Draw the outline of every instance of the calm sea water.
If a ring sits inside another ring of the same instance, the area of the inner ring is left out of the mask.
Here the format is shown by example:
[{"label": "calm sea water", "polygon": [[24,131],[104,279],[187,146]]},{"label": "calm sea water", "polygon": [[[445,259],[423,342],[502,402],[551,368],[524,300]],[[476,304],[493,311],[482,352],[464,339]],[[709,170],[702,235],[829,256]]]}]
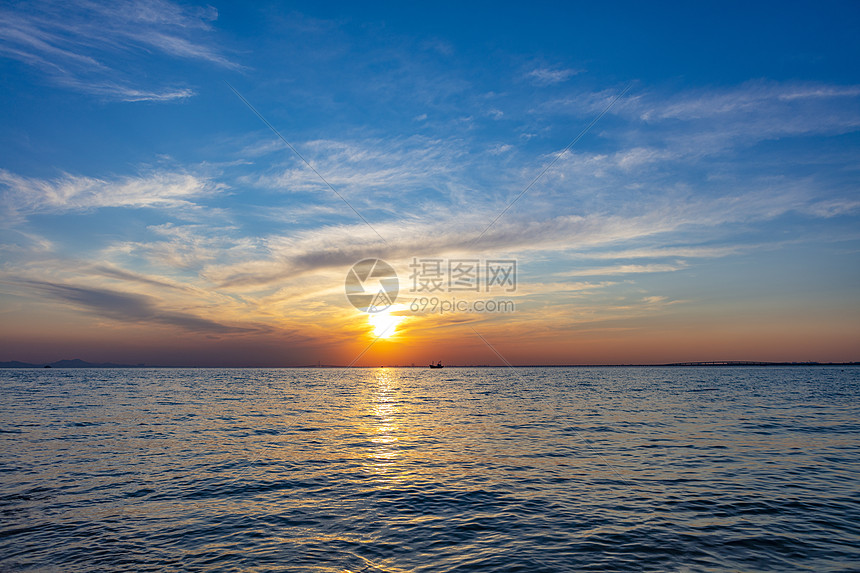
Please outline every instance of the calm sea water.
[{"label": "calm sea water", "polygon": [[102,369],[0,370],[0,571],[317,571],[321,572],[488,571],[860,571],[860,367],[717,367],[711,368],[358,369],[346,371],[319,369]]}]

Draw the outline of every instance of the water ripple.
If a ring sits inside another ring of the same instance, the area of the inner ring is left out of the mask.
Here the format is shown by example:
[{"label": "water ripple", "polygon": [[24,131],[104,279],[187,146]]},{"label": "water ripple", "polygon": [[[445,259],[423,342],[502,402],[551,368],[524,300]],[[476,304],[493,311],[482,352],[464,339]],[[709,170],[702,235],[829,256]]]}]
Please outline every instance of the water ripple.
[{"label": "water ripple", "polygon": [[448,369],[361,369],[346,373],[324,370],[1,370],[0,437],[0,571],[61,570],[88,571],[304,571],[308,572],[601,571],[856,571],[860,544],[860,368],[648,368]]}]

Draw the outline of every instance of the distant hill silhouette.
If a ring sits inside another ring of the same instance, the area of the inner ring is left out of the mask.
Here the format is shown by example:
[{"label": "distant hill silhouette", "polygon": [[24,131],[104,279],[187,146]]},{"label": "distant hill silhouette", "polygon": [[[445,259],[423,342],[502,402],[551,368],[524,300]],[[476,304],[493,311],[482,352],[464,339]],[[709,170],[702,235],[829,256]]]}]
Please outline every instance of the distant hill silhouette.
[{"label": "distant hill silhouette", "polygon": [[0,362],[0,368],[31,368],[40,367],[39,365],[17,361],[9,361],[7,362]]},{"label": "distant hill silhouette", "polygon": [[109,363],[93,363],[78,359],[66,359],[48,363],[29,363],[17,361],[0,362],[0,368],[43,368],[49,366],[53,368],[128,368],[142,367],[146,366],[142,364],[132,365]]}]

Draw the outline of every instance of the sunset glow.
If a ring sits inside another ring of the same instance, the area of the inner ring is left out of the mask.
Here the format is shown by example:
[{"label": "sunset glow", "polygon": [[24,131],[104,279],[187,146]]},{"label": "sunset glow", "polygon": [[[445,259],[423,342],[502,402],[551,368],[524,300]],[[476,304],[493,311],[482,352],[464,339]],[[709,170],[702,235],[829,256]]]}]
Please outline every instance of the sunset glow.
[{"label": "sunset glow", "polygon": [[367,321],[373,327],[372,335],[379,338],[388,339],[397,334],[397,327],[406,317],[396,314],[404,311],[405,307],[402,305],[394,305],[387,310],[367,315]]},{"label": "sunset glow", "polygon": [[860,479],[860,2],[399,2],[179,0],[13,0],[0,3],[0,448],[2,452],[0,571],[287,571],[323,573],[469,571],[838,571],[860,562]]},{"label": "sunset glow", "polygon": [[[381,8],[344,4],[301,7],[175,4],[167,1],[126,10],[95,3],[11,3],[0,9],[8,33],[0,33],[1,91],[0,219],[0,359],[44,363],[63,358],[130,364],[209,366],[296,366],[326,364],[419,364],[434,360],[466,364],[623,364],[711,360],[860,361],[860,173],[860,84],[854,8],[746,10],[742,19],[715,10],[661,11],[633,3],[620,10],[587,5],[424,11],[406,4]],[[827,38],[808,33],[808,18],[819,18]]]}]

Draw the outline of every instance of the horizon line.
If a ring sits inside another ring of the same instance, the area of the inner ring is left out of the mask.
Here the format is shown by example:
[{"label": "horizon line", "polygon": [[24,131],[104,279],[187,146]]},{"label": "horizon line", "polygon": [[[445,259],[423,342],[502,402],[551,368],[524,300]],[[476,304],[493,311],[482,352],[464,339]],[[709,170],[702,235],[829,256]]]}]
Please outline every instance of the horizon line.
[{"label": "horizon line", "polygon": [[[429,368],[429,364],[385,364],[357,366],[353,365],[319,364],[269,366],[253,365],[217,366],[211,365],[151,365],[143,363],[135,364],[93,363],[76,358],[59,360],[51,362],[0,361],[0,369],[56,368],[199,368],[250,369],[324,369],[393,368]],[[762,361],[712,360],[710,361],[689,361],[666,363],[605,363],[571,364],[458,364],[443,365],[446,368],[573,368],[648,367],[721,367],[744,366],[860,366],[860,361],[827,362],[811,361]]]}]

